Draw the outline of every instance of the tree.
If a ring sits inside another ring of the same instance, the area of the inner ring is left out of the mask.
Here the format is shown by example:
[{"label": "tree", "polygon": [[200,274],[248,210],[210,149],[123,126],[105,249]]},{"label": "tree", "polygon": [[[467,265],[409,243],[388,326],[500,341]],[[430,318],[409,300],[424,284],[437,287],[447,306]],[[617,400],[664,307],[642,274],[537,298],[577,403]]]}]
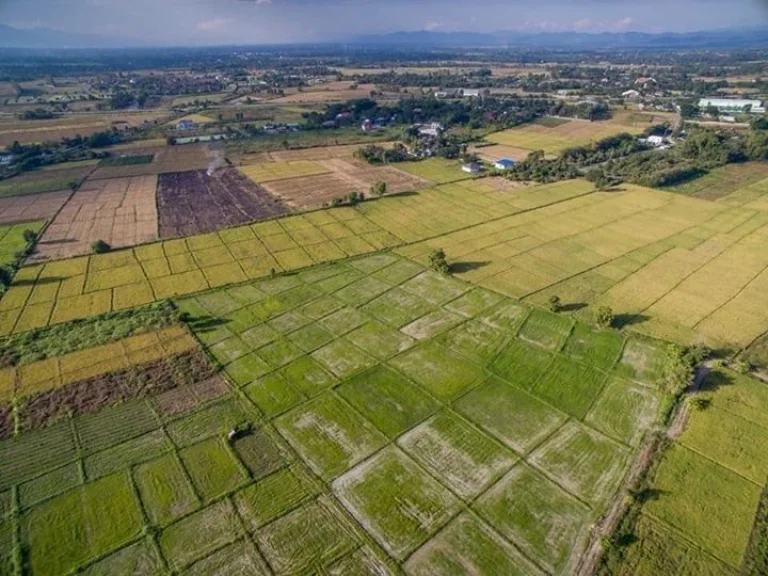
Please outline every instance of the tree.
[{"label": "tree", "polygon": [[608,306],[602,306],[597,309],[595,316],[595,322],[599,328],[604,329],[611,327],[613,323],[614,319],[614,314],[612,309]]},{"label": "tree", "polygon": [[429,268],[442,274],[449,274],[450,269],[445,252],[441,249],[436,249],[429,253]]},{"label": "tree", "polygon": [[108,252],[111,250],[111,246],[103,240],[99,239],[92,243],[91,247],[94,253],[99,254]]},{"label": "tree", "polygon": [[550,311],[555,313],[559,312],[562,308],[561,300],[559,296],[554,295],[549,298],[548,303],[548,307]]},{"label": "tree", "polygon": [[383,181],[377,181],[371,188],[371,194],[381,197],[387,192],[387,183]]},{"label": "tree", "polygon": [[26,243],[28,244],[32,244],[37,238],[37,233],[30,229],[25,229],[23,232],[23,237]]},{"label": "tree", "polygon": [[5,287],[10,286],[13,278],[13,269],[9,266],[0,266],[0,287]]}]

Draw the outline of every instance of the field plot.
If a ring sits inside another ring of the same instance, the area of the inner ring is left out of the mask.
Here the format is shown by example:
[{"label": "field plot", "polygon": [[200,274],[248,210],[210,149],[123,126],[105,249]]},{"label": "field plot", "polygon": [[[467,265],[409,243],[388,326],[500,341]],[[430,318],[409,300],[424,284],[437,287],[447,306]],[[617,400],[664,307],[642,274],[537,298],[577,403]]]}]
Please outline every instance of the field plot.
[{"label": "field plot", "polygon": [[[766,481],[766,459],[758,447],[764,444],[768,435],[764,413],[768,400],[763,382],[722,370],[710,372],[702,388],[701,395],[712,403],[706,410],[691,412],[687,426],[680,438],[665,454],[652,480],[651,487],[660,496],[642,505],[640,519],[635,527],[636,538],[625,551],[627,564],[642,573],[655,566],[674,567],[701,564],[701,573],[738,573],[741,566],[752,566],[756,574],[764,570],[765,560],[758,550],[764,545],[765,513],[755,515]],[[656,544],[662,538],[670,540],[664,546]],[[714,525],[720,527],[716,534],[710,529]],[[754,546],[749,546],[750,539],[756,539]]]},{"label": "field plot", "polygon": [[578,121],[569,121],[553,126],[533,123],[488,135],[486,140],[499,145],[530,150],[542,150],[547,154],[558,154],[566,148],[585,145],[623,132],[640,133],[643,129],[633,126],[628,126],[612,121],[598,121],[594,122]]},{"label": "field plot", "polygon": [[276,104],[299,103],[343,102],[353,99],[366,98],[370,97],[371,91],[375,89],[375,85],[371,84],[365,84],[357,85],[353,82],[349,81],[343,81],[322,85],[318,85],[316,90],[306,90],[273,99],[269,102]]},{"label": "field plot", "polygon": [[29,222],[21,224],[0,226],[0,266],[10,265],[15,262],[19,253],[23,253],[27,246],[27,242],[24,238],[24,231],[30,230],[36,233],[43,227],[44,222],[39,221],[37,222]]},{"label": "field plot", "polygon": [[438,184],[448,183],[471,178],[472,176],[462,171],[460,162],[438,158],[433,158],[416,162],[407,162],[398,164],[399,169],[415,176],[432,182]]},{"label": "field plot", "polygon": [[71,195],[71,190],[61,190],[61,191],[22,196],[16,196],[0,198],[0,224],[8,224],[41,220],[46,220],[53,217],[67,201]]},{"label": "field plot", "polygon": [[72,195],[45,231],[30,262],[42,262],[92,253],[91,245],[97,240],[103,240],[114,248],[126,247],[157,240],[157,211],[155,201],[157,178],[153,176],[116,179],[87,182]]},{"label": "field plot", "polygon": [[[356,151],[362,147],[361,145],[338,145],[336,146],[323,146],[292,150],[282,150],[269,152],[268,154],[271,159],[277,162],[306,161],[320,161],[338,158],[351,159]],[[387,142],[376,144],[385,147],[389,147]]]},{"label": "field plot", "polygon": [[171,238],[213,232],[223,228],[258,220],[267,219],[287,213],[284,206],[248,180],[232,169],[215,170],[210,176],[204,171],[170,173],[160,175],[158,182],[157,203],[159,214],[159,233],[161,238]]},{"label": "field plot", "polygon": [[49,170],[40,170],[29,172],[4,180],[0,181],[0,198],[11,196],[21,196],[31,194],[68,190],[74,185],[81,183],[87,176],[93,172],[94,166]]},{"label": "field plot", "polygon": [[501,159],[511,159],[517,161],[525,160],[532,150],[524,148],[498,144],[478,147],[473,150],[483,159],[488,162],[494,163]]},{"label": "field plot", "polygon": [[265,183],[264,187],[272,194],[292,206],[302,207],[323,205],[337,198],[343,198],[353,191],[367,193],[373,184],[379,181],[387,182],[388,192],[402,192],[425,188],[430,184],[426,181],[391,167],[373,167],[352,159],[350,154],[347,158],[330,157],[319,161],[299,160],[284,162],[272,162],[241,166],[240,170],[255,182]]},{"label": "field plot", "polygon": [[[768,265],[763,247],[768,230],[768,213],[626,185],[622,190],[608,194],[598,192],[574,198],[561,197],[561,201],[526,213],[505,217],[400,249],[401,253],[425,263],[428,252],[435,247],[444,248],[458,276],[506,294],[544,305],[553,294],[578,310],[577,316],[591,313],[594,305],[611,305],[621,325],[656,337],[688,343],[703,339],[714,345],[746,346],[768,329],[765,294],[760,288]],[[511,196],[519,207],[525,197],[540,198],[541,186],[513,192]],[[553,190],[576,192],[576,182],[549,189],[551,203]]]},{"label": "field plot", "polygon": [[209,167],[218,167],[221,162],[206,144],[189,144],[191,145],[138,147],[130,149],[130,156],[150,156],[154,158],[152,162],[135,164],[104,166],[99,166],[93,171],[90,180],[108,178],[120,178],[176,172],[181,172],[205,169]]},{"label": "field plot", "polygon": [[[722,199],[729,204],[728,195],[735,194],[737,198],[740,190],[768,179],[768,163],[751,162],[742,164],[731,164],[711,170],[705,175],[690,181],[675,186],[663,188],[664,190],[687,195],[706,200],[715,200]],[[764,182],[759,186],[764,190],[768,187],[768,183]]]}]

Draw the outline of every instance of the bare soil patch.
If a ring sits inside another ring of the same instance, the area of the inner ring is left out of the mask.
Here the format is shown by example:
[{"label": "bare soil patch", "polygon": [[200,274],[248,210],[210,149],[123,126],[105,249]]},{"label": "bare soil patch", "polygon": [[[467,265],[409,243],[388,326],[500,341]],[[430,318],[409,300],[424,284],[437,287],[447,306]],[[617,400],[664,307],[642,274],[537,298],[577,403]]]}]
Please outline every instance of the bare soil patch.
[{"label": "bare soil patch", "polygon": [[288,213],[288,207],[234,169],[227,168],[217,170],[210,176],[204,170],[162,174],[159,178],[157,201],[159,212],[159,226],[161,238],[167,238],[212,232],[222,228],[252,221],[267,219]]},{"label": "bare soil patch", "polygon": [[48,219],[54,216],[62,207],[72,194],[70,190],[59,191],[21,196],[0,198],[0,224],[6,224],[39,220]]},{"label": "bare soil patch", "polygon": [[157,239],[157,209],[155,204],[156,176],[141,176],[141,177],[91,181],[86,182],[67,202],[44,233],[30,261],[52,260],[90,253],[92,242],[102,239],[114,248],[132,246]]},{"label": "bare soil patch", "polygon": [[490,162],[496,162],[501,159],[505,158],[517,161],[525,160],[531,151],[529,150],[512,146],[502,145],[492,145],[474,148],[474,151],[483,159]]},{"label": "bare soil patch", "polygon": [[208,145],[202,144],[138,148],[131,149],[130,154],[136,156],[153,155],[154,159],[151,163],[114,166],[100,166],[94,171],[89,180],[147,175],[154,175],[173,172],[180,172],[205,169],[215,163],[215,158]]},{"label": "bare soil patch", "polygon": [[200,405],[225,395],[230,391],[225,381],[221,375],[216,375],[208,379],[190,385],[169,390],[160,394],[153,399],[154,404],[163,415],[167,417],[176,416],[190,412]]},{"label": "bare soil patch", "polygon": [[151,396],[180,387],[188,387],[197,382],[206,381],[215,377],[216,371],[202,351],[194,350],[173,357],[135,367],[130,369],[90,378],[40,394],[27,400],[19,409],[19,416],[24,431],[42,428],[63,417],[96,412],[106,406],[124,402],[130,399]]}]

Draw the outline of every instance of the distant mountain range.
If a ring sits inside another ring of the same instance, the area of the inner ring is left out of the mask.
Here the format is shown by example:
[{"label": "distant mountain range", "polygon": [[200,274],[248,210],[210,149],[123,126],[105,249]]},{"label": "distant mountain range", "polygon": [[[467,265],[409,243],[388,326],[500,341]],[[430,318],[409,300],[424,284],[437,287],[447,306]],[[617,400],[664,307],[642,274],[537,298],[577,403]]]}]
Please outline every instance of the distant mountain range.
[{"label": "distant mountain range", "polygon": [[598,33],[565,32],[549,33],[498,32],[494,33],[442,32],[431,31],[399,32],[389,34],[360,36],[351,43],[375,46],[401,46],[414,47],[421,46],[444,47],[488,47],[572,49],[647,48],[669,49],[768,47],[768,28],[743,30],[719,30],[684,33],[644,33],[640,32]]},{"label": "distant mountain range", "polygon": [[[420,31],[360,36],[346,40],[345,45],[420,48],[478,47],[582,50],[655,48],[660,49],[682,49],[768,47],[768,28],[761,29],[704,31],[687,33],[649,33],[633,32],[611,33],[591,33],[569,32],[544,33],[501,32],[487,33]],[[29,48],[102,48],[145,47],[148,45],[134,39],[102,35],[73,33],[47,28],[20,29],[0,24],[0,47]]]}]

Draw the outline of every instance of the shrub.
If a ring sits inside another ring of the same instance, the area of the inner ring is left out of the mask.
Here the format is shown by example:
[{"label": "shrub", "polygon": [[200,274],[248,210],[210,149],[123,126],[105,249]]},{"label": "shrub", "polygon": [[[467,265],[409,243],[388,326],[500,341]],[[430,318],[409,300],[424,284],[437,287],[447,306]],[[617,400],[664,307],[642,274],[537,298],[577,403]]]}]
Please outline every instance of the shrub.
[{"label": "shrub", "polygon": [[377,181],[371,188],[371,194],[381,197],[387,192],[387,183],[383,181]]},{"label": "shrub", "polygon": [[598,327],[602,329],[608,328],[612,326],[614,319],[614,314],[612,309],[608,306],[602,306],[597,309],[595,316],[595,322]]},{"label": "shrub", "polygon": [[37,237],[37,232],[36,234],[33,230],[27,229],[26,228],[23,232],[23,237],[26,243],[30,244],[36,241]]},{"label": "shrub", "polygon": [[548,307],[551,312],[559,312],[562,307],[560,296],[554,295],[549,298],[548,303]]},{"label": "shrub", "polygon": [[434,249],[429,255],[429,265],[430,269],[443,274],[447,274],[450,270],[444,250],[440,249]]},{"label": "shrub", "polygon": [[94,253],[98,254],[105,253],[111,251],[111,246],[103,240],[99,239],[92,243],[91,247]]}]

